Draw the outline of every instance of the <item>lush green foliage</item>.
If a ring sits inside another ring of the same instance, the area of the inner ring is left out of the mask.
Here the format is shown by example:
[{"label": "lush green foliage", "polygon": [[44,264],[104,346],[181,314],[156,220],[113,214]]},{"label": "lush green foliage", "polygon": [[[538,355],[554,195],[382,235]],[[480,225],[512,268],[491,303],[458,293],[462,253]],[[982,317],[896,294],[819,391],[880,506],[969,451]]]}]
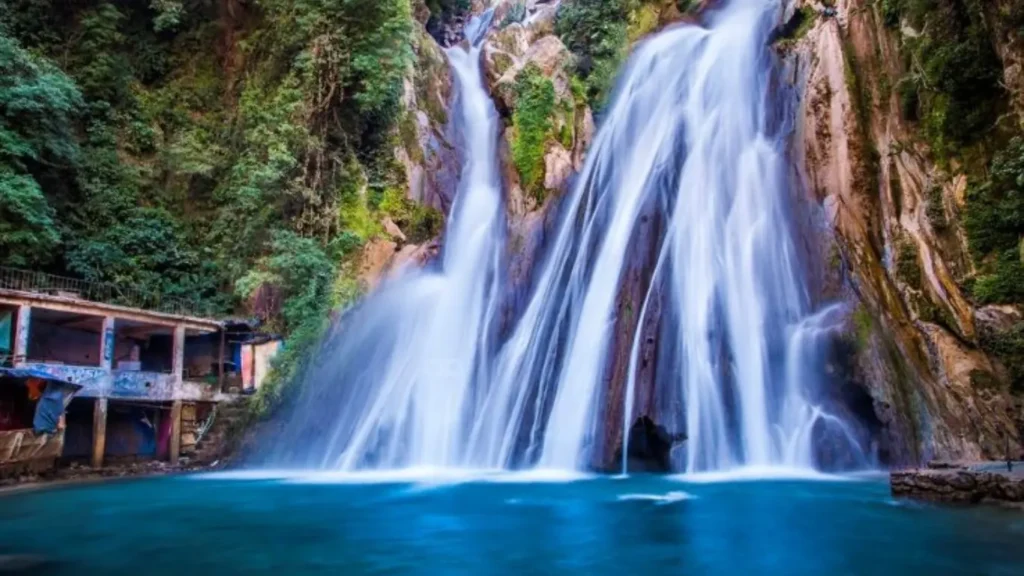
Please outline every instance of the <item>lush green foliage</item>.
[{"label": "lush green foliage", "polygon": [[39,181],[35,175],[46,172],[56,175],[75,165],[78,159],[78,146],[73,132],[75,116],[82,105],[82,97],[73,81],[46,60],[32,55],[21,47],[19,43],[0,30],[0,252],[5,253],[10,264],[24,266],[49,263],[60,240],[60,234],[54,221],[55,212],[44,195]]},{"label": "lush green foliage", "polygon": [[8,255],[8,261],[15,266],[27,266],[33,263],[49,260],[52,256],[52,250],[59,242],[59,235],[53,221],[54,212],[43,195],[36,181],[30,175],[14,173],[6,167],[0,167],[0,251]]},{"label": "lush green foliage", "polygon": [[527,13],[526,2],[520,1],[511,5],[501,22],[499,27],[503,28],[515,23],[519,23],[525,20]]},{"label": "lush green foliage", "polygon": [[[986,177],[970,183],[967,194],[967,208],[964,214],[964,221],[972,255],[979,269],[978,275],[969,286],[973,298],[980,304],[1024,304],[1024,139],[1017,138],[994,157]],[[982,334],[980,341],[982,348],[1000,358],[1008,369],[1015,389],[1024,392],[1024,322],[1020,322],[1004,333]]]},{"label": "lush green foliage", "polygon": [[630,0],[567,0],[560,5],[556,21],[556,31],[566,46],[576,57],[576,73],[585,83],[587,97],[595,108],[601,108],[613,87],[616,72],[628,49],[627,34],[627,25],[629,17]]},{"label": "lush green foliage", "polygon": [[987,20],[986,3],[981,0],[880,0],[880,10],[885,23],[895,29],[904,23],[920,33],[913,35],[903,35],[904,49],[909,66],[909,74],[896,85],[904,115],[910,120],[919,120],[935,154],[941,159],[956,154],[963,145],[978,141],[994,126],[1004,94],[1000,83],[1002,68],[992,42],[994,32]]},{"label": "lush green foliage", "polygon": [[[666,0],[563,0],[558,11],[556,21],[556,32],[575,57],[575,75],[582,83],[585,96],[592,108],[599,111],[606,104],[614,86],[616,76],[632,45],[654,30],[661,24],[664,11],[670,7]],[[674,9],[683,14],[688,13],[701,4],[698,0],[676,0]]]},{"label": "lush green foliage", "polygon": [[[0,263],[122,284],[155,295],[200,299],[223,314],[238,309],[264,285],[273,286],[282,303],[267,316],[268,328],[290,335],[281,373],[288,373],[321,330],[330,306],[346,303],[358,292],[352,260],[361,244],[384,232],[381,222],[388,215],[415,241],[436,235],[441,216],[404,198],[404,173],[392,154],[398,143],[403,79],[412,67],[414,26],[409,0],[138,0],[110,1],[0,0]],[[467,0],[434,0],[439,11],[466,10]]]},{"label": "lush green foliage", "polygon": [[542,178],[544,173],[544,157],[547,142],[552,136],[552,116],[555,106],[555,94],[553,82],[548,78],[534,65],[529,64],[516,77],[516,93],[515,108],[512,116],[514,132],[511,147],[513,162],[519,174],[523,190],[531,194],[541,203],[544,198],[544,190]]},{"label": "lush green foliage", "polygon": [[967,192],[967,209],[964,215],[964,222],[973,256],[982,271],[972,286],[973,295],[980,303],[1024,302],[1024,264],[1022,264],[1021,243],[1024,236],[1024,139],[1013,139],[1008,147],[994,157],[987,178],[979,182],[972,182]]}]

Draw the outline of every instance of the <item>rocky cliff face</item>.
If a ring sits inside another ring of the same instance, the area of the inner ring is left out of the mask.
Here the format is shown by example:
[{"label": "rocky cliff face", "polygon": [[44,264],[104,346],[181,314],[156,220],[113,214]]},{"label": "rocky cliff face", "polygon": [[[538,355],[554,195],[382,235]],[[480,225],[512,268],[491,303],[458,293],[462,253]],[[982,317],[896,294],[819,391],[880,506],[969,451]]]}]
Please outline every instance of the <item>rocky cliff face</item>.
[{"label": "rocky cliff face", "polygon": [[[810,243],[826,266],[822,297],[844,297],[854,306],[849,337],[855,357],[854,380],[870,394],[882,432],[880,448],[894,466],[936,459],[971,460],[1003,457],[1007,445],[1019,452],[1018,415],[1007,365],[983,345],[985,337],[1020,330],[1021,308],[1013,305],[980,306],[963,287],[976,272],[963,224],[970,167],[956,159],[942,162],[923,136],[921,125],[906,119],[895,83],[907,75],[904,41],[919,34],[904,19],[898,27],[886,22],[882,4],[863,0],[838,0],[833,7],[798,1],[789,6],[790,15],[799,12],[813,23],[802,37],[780,44],[788,79],[798,98],[792,156],[811,202],[820,204],[823,224]],[[1020,40],[994,23],[992,41],[1002,60],[1005,84],[1018,114],[1021,110]]]},{"label": "rocky cliff face", "polygon": [[482,62],[486,82],[504,125],[499,146],[504,178],[505,200],[509,229],[510,284],[505,316],[510,321],[527,286],[547,233],[553,227],[559,198],[571,184],[572,177],[582,168],[585,154],[595,131],[593,115],[586,101],[572,85],[571,77],[573,56],[554,32],[558,2],[500,0],[493,3],[494,13],[491,32],[482,47]]},{"label": "rocky cliff face", "polygon": [[[445,214],[450,210],[458,180],[460,161],[454,125],[449,119],[453,94],[453,79],[444,51],[425,28],[431,13],[421,1],[414,3],[416,19],[414,41],[415,60],[406,73],[403,84],[402,110],[394,156],[404,171],[407,184],[406,194],[409,199]],[[368,288],[374,288],[388,272],[396,270],[409,263],[424,264],[439,252],[439,238],[433,238],[420,243],[411,243],[404,232],[389,219],[382,223],[387,235],[370,241],[364,246],[360,261],[359,279]]]},{"label": "rocky cliff face", "polygon": [[[934,459],[969,460],[1003,457],[1006,447],[1019,451],[1021,418],[1012,357],[990,343],[1024,330],[1024,309],[1012,303],[982,305],[966,287],[979,273],[964,224],[969,188],[977,173],[967,161],[937,153],[920,120],[908,118],[899,84],[915,64],[906,47],[922,33],[887,11],[899,1],[839,0],[822,3],[788,0],[778,48],[783,89],[792,96],[794,128],[791,155],[799,188],[800,222],[812,286],[819,302],[846,300],[851,311],[846,338],[836,346],[832,367],[837,378],[832,398],[868,426],[882,462],[900,467]],[[595,130],[593,114],[573,75],[574,57],[555,32],[558,2],[497,0],[472,4],[475,14],[494,6],[493,26],[481,52],[486,81],[505,126],[500,136],[510,240],[510,293],[506,316],[510,321],[557,213],[558,200],[581,168]],[[421,28],[418,33],[417,63],[406,80],[401,145],[396,151],[409,179],[409,197],[448,213],[459,171],[458,143],[449,117],[453,83],[441,47]],[[631,263],[617,297],[616,334],[606,373],[598,468],[612,467],[621,453],[622,389],[629,349],[635,339],[641,343],[636,413],[674,432],[680,423],[671,416],[683,399],[660,397],[654,381],[662,330],[656,313],[646,326],[636,326],[633,312],[646,292],[652,255],[648,253],[664,231],[654,210],[635,233]],[[1009,123],[1019,125],[1024,119],[1024,61],[1019,34],[1001,15],[1013,1],[1001,0],[989,7],[991,41],[1001,67]],[[407,261],[426,262],[437,253],[438,241],[408,244],[401,231],[388,227],[391,239],[376,240],[365,248],[363,275],[369,284]],[[630,24],[630,41],[684,16],[676,2],[648,2]]]}]

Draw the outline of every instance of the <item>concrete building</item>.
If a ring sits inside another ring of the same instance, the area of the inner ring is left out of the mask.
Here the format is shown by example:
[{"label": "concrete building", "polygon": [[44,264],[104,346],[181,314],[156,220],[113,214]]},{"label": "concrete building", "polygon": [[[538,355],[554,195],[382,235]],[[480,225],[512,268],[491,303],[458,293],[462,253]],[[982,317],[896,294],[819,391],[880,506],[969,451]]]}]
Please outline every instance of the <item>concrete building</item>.
[{"label": "concrete building", "polygon": [[196,447],[197,439],[208,427],[215,404],[232,400],[241,389],[241,374],[236,362],[230,360],[252,334],[237,333],[222,321],[176,312],[163,312],[96,301],[79,292],[39,288],[38,283],[4,282],[0,279],[0,333],[0,362],[11,367],[24,368],[82,386],[67,407],[65,438],[62,459],[87,461],[97,468],[108,461],[123,459],[164,459],[173,462]]}]

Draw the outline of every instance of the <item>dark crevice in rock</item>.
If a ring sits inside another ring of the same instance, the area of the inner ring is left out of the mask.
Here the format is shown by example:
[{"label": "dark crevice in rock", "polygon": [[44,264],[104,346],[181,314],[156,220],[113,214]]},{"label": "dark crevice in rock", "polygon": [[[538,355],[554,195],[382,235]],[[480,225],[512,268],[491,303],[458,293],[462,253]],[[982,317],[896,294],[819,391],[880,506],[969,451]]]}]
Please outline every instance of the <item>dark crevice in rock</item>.
[{"label": "dark crevice in rock", "polygon": [[[668,432],[663,426],[657,424],[649,416],[640,416],[630,428],[627,452],[627,466],[629,472],[670,472],[672,468],[672,449],[686,440],[685,434]],[[621,442],[615,454],[615,460],[620,463],[622,459]]]}]

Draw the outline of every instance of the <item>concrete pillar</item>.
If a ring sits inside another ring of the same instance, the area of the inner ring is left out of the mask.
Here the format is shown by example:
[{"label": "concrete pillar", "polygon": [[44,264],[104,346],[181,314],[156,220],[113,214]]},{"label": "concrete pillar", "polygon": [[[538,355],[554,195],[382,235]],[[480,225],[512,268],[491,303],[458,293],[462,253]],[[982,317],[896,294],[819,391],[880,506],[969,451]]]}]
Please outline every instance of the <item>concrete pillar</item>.
[{"label": "concrete pillar", "polygon": [[92,456],[91,463],[94,468],[100,468],[103,464],[105,449],[105,443],[108,403],[107,398],[99,398],[94,401]]},{"label": "concrete pillar", "polygon": [[23,364],[27,361],[27,356],[29,340],[31,316],[31,307],[27,305],[19,305],[16,320],[16,331],[13,346],[14,365],[17,366]]},{"label": "concrete pillar", "polygon": [[225,359],[226,335],[225,330],[222,326],[220,333],[220,337],[218,357],[218,392],[224,393],[224,369]]},{"label": "concrete pillar", "polygon": [[109,371],[112,367],[115,344],[114,317],[107,316],[103,318],[103,323],[101,332],[100,353],[100,366]]},{"label": "concrete pillar", "polygon": [[181,437],[181,424],[182,400],[174,400],[170,414],[171,422],[169,445],[169,459],[171,464],[177,464],[180,455]]},{"label": "concrete pillar", "polygon": [[173,338],[173,347],[172,352],[173,356],[172,363],[172,371],[176,383],[181,383],[183,379],[184,358],[185,328],[182,324],[174,327]]}]

